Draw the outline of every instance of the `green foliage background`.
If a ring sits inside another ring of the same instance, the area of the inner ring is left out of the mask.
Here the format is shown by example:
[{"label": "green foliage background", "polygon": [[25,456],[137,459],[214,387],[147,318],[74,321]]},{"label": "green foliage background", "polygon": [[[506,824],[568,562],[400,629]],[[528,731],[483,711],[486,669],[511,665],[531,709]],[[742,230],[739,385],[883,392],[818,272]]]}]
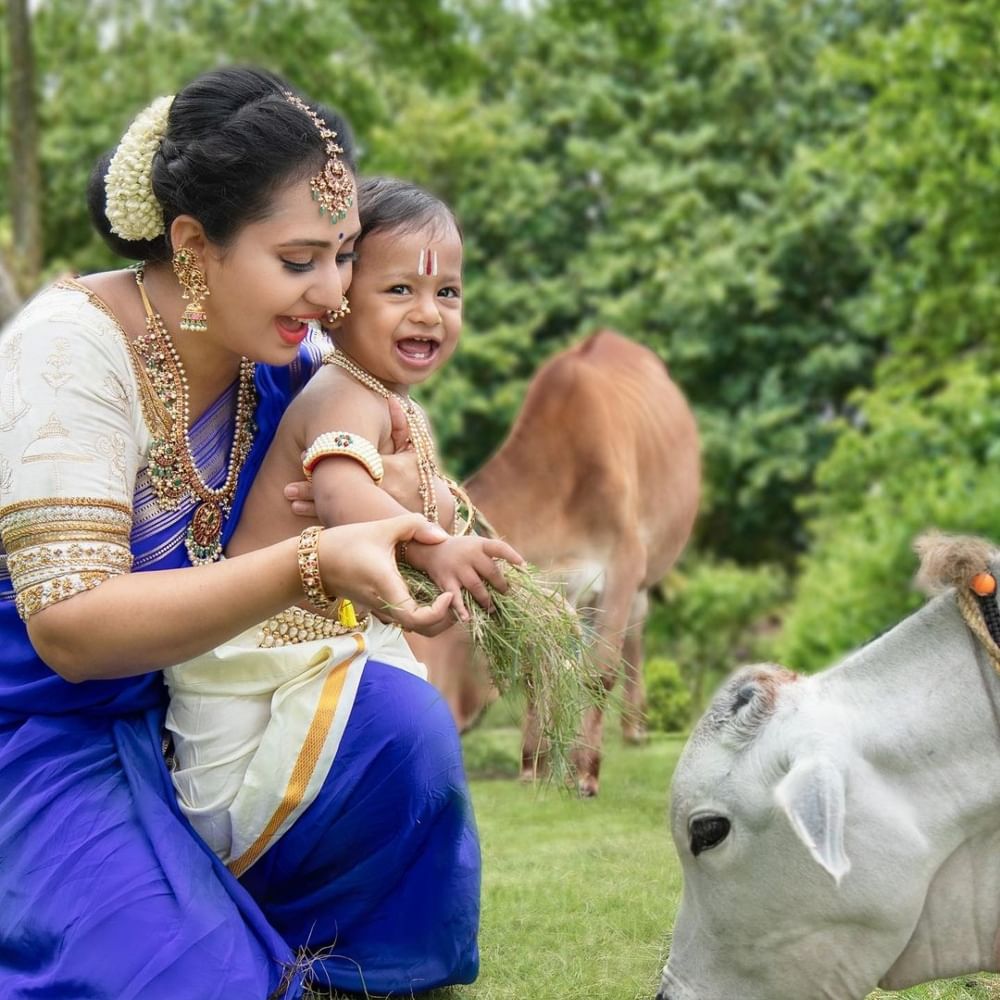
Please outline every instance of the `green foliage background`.
[{"label": "green foliage background", "polygon": [[[543,0],[518,4],[479,0],[146,0],[42,0],[33,7],[43,133],[47,271],[88,270],[114,265],[88,227],[83,195],[90,167],[145,103],[217,63],[242,62],[269,65],[316,98],[345,110],[361,142],[364,171],[407,175],[450,200],[465,226],[467,327],[460,354],[425,392],[448,463],[461,475],[472,471],[499,442],[517,410],[527,378],[552,353],[602,324],[616,328],[659,352],[696,408],[704,443],[705,497],[695,543],[660,597],[649,633],[650,651],[675,659],[700,700],[738,659],[771,654],[798,668],[816,668],[870,637],[920,602],[907,583],[915,568],[909,540],[927,526],[998,535],[997,309],[1000,304],[1000,75],[1000,0],[636,0]],[[1,106],[0,170],[10,172],[6,108]],[[0,234],[7,230],[8,184],[0,192]]]}]

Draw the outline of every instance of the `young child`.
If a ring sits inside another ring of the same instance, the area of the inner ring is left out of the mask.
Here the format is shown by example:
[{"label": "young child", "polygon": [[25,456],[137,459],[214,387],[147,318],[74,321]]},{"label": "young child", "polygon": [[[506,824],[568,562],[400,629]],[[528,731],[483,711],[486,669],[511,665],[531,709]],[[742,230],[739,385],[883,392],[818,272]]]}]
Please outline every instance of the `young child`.
[{"label": "young child", "polygon": [[[408,397],[410,387],[421,383],[448,360],[457,347],[462,325],[462,237],[454,216],[444,203],[411,183],[375,177],[359,183],[361,233],[354,247],[358,258],[351,286],[349,311],[335,322],[335,349],[286,412],[267,457],[255,481],[228,551],[233,555],[300,532],[303,521],[291,511],[281,492],[285,484],[302,478],[303,466],[312,478],[318,519],[326,526],[395,516],[407,510],[378,486],[381,462],[376,452],[391,453],[391,421],[387,398],[396,398],[407,412],[411,439],[423,471],[423,514],[450,527],[456,511],[448,483],[437,473],[433,445],[423,412]],[[405,561],[429,574],[442,589],[452,592],[456,615],[466,617],[458,590],[464,587],[486,605],[489,599],[482,580],[503,583],[480,538],[465,535],[439,545],[409,545]],[[305,249],[296,263],[307,264],[310,251]]]},{"label": "young child", "polygon": [[[458,345],[462,322],[462,237],[454,216],[445,204],[413,184],[375,177],[359,184],[361,227],[350,297],[333,320],[335,347],[286,412],[246,502],[227,554],[253,550],[301,532],[302,518],[291,513],[282,492],[286,483],[312,477],[318,521],[327,526],[396,516],[407,509],[378,486],[383,474],[380,453],[392,453],[390,398],[404,411],[420,472],[420,497],[423,514],[455,533],[437,545],[410,542],[400,557],[432,578],[451,597],[457,618],[468,617],[459,591],[466,589],[485,607],[490,603],[486,584],[505,590],[505,581],[494,559],[522,560],[507,544],[470,533],[471,509],[454,501],[462,492],[439,473],[427,419],[407,393],[446,362]],[[166,724],[173,734],[176,766],[172,773],[181,807],[201,835],[237,875],[243,873],[296,821],[317,793],[332,765],[366,661],[372,659],[427,677],[397,628],[383,625],[365,608],[292,608],[205,655],[165,672],[172,698]],[[303,246],[285,264],[308,268],[312,251]]]}]

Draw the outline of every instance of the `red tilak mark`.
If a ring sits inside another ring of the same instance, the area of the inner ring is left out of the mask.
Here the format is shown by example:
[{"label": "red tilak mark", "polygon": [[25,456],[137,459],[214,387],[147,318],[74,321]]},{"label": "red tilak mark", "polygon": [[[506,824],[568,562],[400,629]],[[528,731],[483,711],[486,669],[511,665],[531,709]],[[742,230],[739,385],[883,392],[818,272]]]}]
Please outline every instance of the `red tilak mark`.
[{"label": "red tilak mark", "polygon": [[418,267],[418,274],[426,276],[432,276],[437,275],[438,269],[437,252],[425,247],[420,252]]}]

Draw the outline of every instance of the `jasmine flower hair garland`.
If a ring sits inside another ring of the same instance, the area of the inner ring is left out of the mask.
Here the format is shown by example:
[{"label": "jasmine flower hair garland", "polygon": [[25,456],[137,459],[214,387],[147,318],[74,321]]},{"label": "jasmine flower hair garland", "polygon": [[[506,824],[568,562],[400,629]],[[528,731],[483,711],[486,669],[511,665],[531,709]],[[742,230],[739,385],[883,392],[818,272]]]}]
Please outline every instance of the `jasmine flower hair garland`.
[{"label": "jasmine flower hair garland", "polygon": [[154,240],[165,232],[165,226],[162,208],[153,192],[151,178],[152,162],[166,131],[168,116],[173,99],[173,95],[157,98],[135,118],[122,138],[112,158],[105,178],[106,214],[112,232],[125,240],[134,241]]}]

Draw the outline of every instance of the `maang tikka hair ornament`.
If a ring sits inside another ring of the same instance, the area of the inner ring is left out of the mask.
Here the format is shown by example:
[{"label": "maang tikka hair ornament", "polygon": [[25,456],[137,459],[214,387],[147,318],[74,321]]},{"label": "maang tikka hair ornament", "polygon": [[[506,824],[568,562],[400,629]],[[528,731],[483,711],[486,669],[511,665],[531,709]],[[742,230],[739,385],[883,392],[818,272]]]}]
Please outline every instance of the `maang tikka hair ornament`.
[{"label": "maang tikka hair ornament", "polygon": [[332,223],[343,221],[353,201],[353,180],[341,157],[343,150],[335,141],[337,133],[328,128],[316,112],[292,92],[284,90],[283,95],[288,102],[308,116],[318,131],[323,142],[327,158],[321,172],[310,179],[310,183],[313,199],[319,203],[321,214],[327,213]]},{"label": "maang tikka hair ornament", "polygon": [[186,247],[181,247],[174,252],[172,266],[181,286],[183,299],[188,302],[179,323],[180,329],[187,332],[204,332],[208,329],[207,317],[202,300],[210,294],[205,278],[196,255]]}]

